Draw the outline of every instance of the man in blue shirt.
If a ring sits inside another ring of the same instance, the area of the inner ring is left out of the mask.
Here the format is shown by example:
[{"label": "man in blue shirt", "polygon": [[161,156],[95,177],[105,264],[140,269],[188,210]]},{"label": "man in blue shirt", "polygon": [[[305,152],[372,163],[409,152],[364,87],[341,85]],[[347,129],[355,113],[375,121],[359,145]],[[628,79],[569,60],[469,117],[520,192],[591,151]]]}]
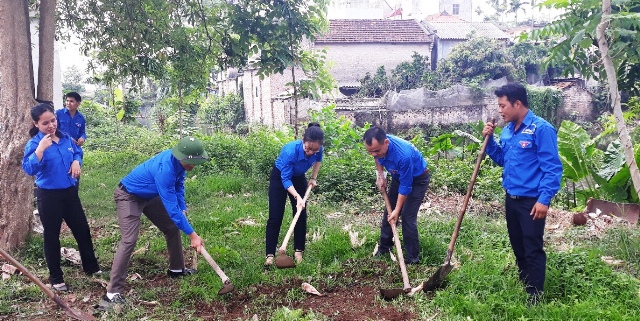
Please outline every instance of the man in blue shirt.
[{"label": "man in blue shirt", "polygon": [[381,231],[379,249],[375,256],[380,256],[389,252],[393,244],[393,236],[390,224],[396,224],[399,216],[402,216],[402,225],[403,239],[406,253],[405,258],[405,264],[419,264],[419,241],[417,219],[418,212],[427,190],[430,180],[430,176],[426,161],[418,150],[411,143],[392,135],[388,135],[381,127],[373,126],[365,132],[363,139],[367,150],[374,158],[377,174],[376,186],[382,191],[387,189],[387,180],[384,168],[391,174],[391,184],[389,190],[389,200],[393,209],[389,214],[385,208],[381,224]]},{"label": "man in blue shirt", "polygon": [[195,270],[185,268],[180,230],[190,237],[191,246],[199,252],[203,241],[190,225],[186,216],[187,208],[185,198],[184,182],[187,171],[191,171],[194,167],[207,161],[208,156],[200,141],[192,137],[185,137],[174,147],[159,153],[153,157],[135,168],[121,180],[114,193],[119,225],[121,232],[121,239],[113,261],[107,293],[101,300],[100,307],[107,310],[114,304],[124,303],[123,293],[129,263],[138,238],[141,214],[145,215],[165,236],[169,258],[169,265],[168,276],[174,278],[194,274]]},{"label": "man in blue shirt", "polygon": [[76,92],[70,92],[65,95],[65,108],[56,111],[56,116],[59,130],[68,134],[76,145],[82,150],[81,146],[83,145],[86,140],[86,122],[84,116],[78,110],[78,108],[81,103],[82,97]]},{"label": "man in blue shirt", "polygon": [[[526,89],[522,84],[510,83],[497,89],[495,93],[498,98],[499,113],[504,121],[508,123],[503,129],[499,143],[492,139],[488,143],[486,151],[493,161],[504,168],[502,185],[506,192],[505,204],[507,228],[511,245],[515,255],[521,281],[525,284],[530,304],[536,304],[540,299],[545,281],[546,255],[543,246],[543,239],[545,220],[551,200],[559,190],[562,176],[562,164],[558,154],[557,133],[552,125],[529,110]],[[483,130],[483,135],[493,135],[495,124],[487,123]]]}]

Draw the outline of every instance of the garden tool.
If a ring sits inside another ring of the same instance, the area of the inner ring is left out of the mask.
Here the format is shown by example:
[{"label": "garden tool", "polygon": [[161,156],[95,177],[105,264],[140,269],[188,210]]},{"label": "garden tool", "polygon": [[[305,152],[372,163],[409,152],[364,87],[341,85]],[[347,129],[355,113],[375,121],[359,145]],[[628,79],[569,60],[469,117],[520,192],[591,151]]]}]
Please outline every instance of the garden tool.
[{"label": "garden tool", "polygon": [[[479,150],[477,159],[473,173],[461,208],[458,217],[448,248],[444,264],[440,266],[436,272],[427,281],[423,282],[423,291],[426,292],[432,291],[441,286],[444,280],[453,268],[451,261],[455,243],[457,239],[460,227],[470,199],[475,181],[485,155],[485,151],[491,135],[486,135],[484,140],[480,150]],[[494,119],[491,123],[495,123]]]},{"label": "garden tool", "polygon": [[[292,221],[281,246],[278,250],[278,254],[275,260],[276,267],[281,269],[286,268],[291,268],[295,267],[294,259],[286,255],[286,248],[289,240],[292,234],[303,208],[298,208],[296,213],[293,218]],[[304,196],[303,201],[305,204],[309,195],[312,187],[309,184]]]},{"label": "garden tool", "polygon": [[68,316],[73,318],[77,320],[98,320],[92,315],[88,314],[76,309],[72,309],[69,305],[58,296],[39,279],[12,257],[2,249],[0,247],[0,255],[7,259],[11,264],[15,266],[34,283],[41,288],[43,292],[64,310]]},{"label": "garden tool", "polygon": [[[390,224],[392,229],[394,242],[401,271],[402,275],[403,283],[403,289],[380,289],[380,293],[384,300],[391,300],[404,293],[409,293],[412,289],[409,281],[405,263],[401,246],[397,230],[396,224]],[[382,193],[387,211],[388,215],[391,214],[392,211],[389,199],[386,190],[383,190]]]},{"label": "garden tool", "polygon": [[221,279],[223,283],[223,287],[218,291],[218,295],[225,294],[234,291],[235,287],[230,280],[218,265],[209,254],[203,246],[200,247],[200,252],[216,273]]}]

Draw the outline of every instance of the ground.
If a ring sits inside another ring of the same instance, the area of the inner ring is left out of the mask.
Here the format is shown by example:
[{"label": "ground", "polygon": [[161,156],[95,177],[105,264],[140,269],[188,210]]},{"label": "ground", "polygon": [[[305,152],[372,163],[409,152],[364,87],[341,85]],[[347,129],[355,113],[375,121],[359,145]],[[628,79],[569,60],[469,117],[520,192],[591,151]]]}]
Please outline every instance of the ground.
[{"label": "ground", "polygon": [[[393,278],[397,271],[385,261],[370,259],[365,262],[350,260],[343,262],[343,271],[335,276],[340,282],[329,280],[314,280],[290,279],[286,283],[275,286],[258,285],[247,288],[241,288],[225,296],[223,300],[208,302],[198,301],[194,303],[194,316],[209,320],[225,319],[230,320],[262,320],[273,311],[282,306],[287,306],[291,309],[301,309],[306,313],[317,312],[333,320],[409,320],[417,318],[410,310],[405,310],[402,305],[389,304],[380,298],[379,285],[381,281]],[[547,217],[545,242],[560,251],[567,250],[570,245],[563,242],[565,233],[572,224],[573,212],[551,209]],[[97,296],[102,294],[106,285],[104,279],[94,278],[90,290],[85,293],[73,293],[60,295],[73,308],[98,315],[94,305],[98,300]],[[464,196],[430,195],[423,205],[422,215],[451,215],[458,212]],[[28,319],[33,320],[69,320],[62,309],[58,309],[55,303],[44,296],[40,302],[29,301],[22,304],[39,305],[39,313],[26,315],[17,314],[6,316],[0,315],[0,320]],[[604,215],[589,217],[586,230],[593,236],[598,236],[616,221]],[[483,215],[502,212],[502,205],[498,203],[488,203],[471,201],[466,215]],[[163,275],[147,276],[146,281],[156,287],[165,289],[169,293],[177,293],[179,285]],[[165,296],[165,302],[148,301],[140,301],[138,306],[150,310],[158,306],[171,306],[175,297]],[[378,224],[379,212],[361,216],[355,224]],[[317,296],[306,292],[301,289],[302,282],[311,282],[324,296]],[[255,311],[249,308],[255,301],[260,301],[261,311]],[[16,306],[16,311],[21,311],[20,307]],[[101,319],[109,319],[103,315]],[[382,283],[392,284],[392,281]],[[265,269],[264,273],[271,272]]]}]

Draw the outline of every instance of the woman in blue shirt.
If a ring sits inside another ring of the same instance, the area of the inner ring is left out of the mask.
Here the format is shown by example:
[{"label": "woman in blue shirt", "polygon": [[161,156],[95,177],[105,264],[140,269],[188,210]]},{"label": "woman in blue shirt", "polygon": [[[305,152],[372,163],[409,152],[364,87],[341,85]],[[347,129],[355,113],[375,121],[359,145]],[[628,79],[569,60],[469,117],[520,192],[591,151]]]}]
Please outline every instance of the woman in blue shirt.
[{"label": "woman in blue shirt", "polygon": [[53,107],[45,102],[31,108],[31,115],[34,126],[29,133],[32,138],[26,143],[22,167],[28,175],[35,176],[36,191],[38,212],[44,228],[44,253],[50,275],[49,280],[55,290],[62,291],[68,291],[60,264],[60,232],[63,219],[77,241],[82,262],[83,270],[89,275],[99,272],[100,270],[94,251],[89,226],[78,195],[77,180],[81,173],[81,153],[68,135],[59,131]]},{"label": "woman in blue shirt", "polygon": [[[303,199],[307,186],[315,187],[317,183],[317,177],[323,155],[324,134],[319,124],[314,122],[309,124],[302,139],[287,143],[282,149],[273,167],[270,175],[269,196],[269,217],[266,228],[266,257],[265,266],[272,266],[284,213],[288,195],[294,214],[297,207],[306,207]],[[294,238],[295,258],[298,264],[302,261],[307,229],[307,213],[303,208],[294,230]],[[308,183],[305,174],[313,166],[311,178]]]}]

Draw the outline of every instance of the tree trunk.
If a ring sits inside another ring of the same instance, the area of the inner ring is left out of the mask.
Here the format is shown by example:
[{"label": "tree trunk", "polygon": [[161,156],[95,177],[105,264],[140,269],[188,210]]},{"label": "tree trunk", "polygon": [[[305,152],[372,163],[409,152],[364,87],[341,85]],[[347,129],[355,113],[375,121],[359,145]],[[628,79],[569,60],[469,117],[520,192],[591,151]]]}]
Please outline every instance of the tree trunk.
[{"label": "tree trunk", "polygon": [[33,126],[29,114],[29,108],[35,104],[34,96],[33,75],[31,52],[31,47],[27,1],[0,0],[0,68],[0,134],[0,200],[0,248],[11,249],[24,242],[29,231],[32,217],[33,179],[26,175],[21,168],[21,161],[30,126]]},{"label": "tree trunk", "polygon": [[609,53],[609,47],[606,36],[606,30],[609,24],[611,12],[611,0],[603,0],[601,20],[596,29],[596,33],[598,41],[598,45],[603,63],[606,72],[613,109],[617,129],[624,153],[626,163],[630,171],[631,178],[635,189],[636,195],[640,195],[640,173],[634,155],[633,145],[624,120],[621,108],[621,100],[618,88],[618,84],[616,72],[612,59]]},{"label": "tree trunk", "polygon": [[55,50],[54,45],[56,24],[55,20],[56,16],[55,10],[56,4],[56,0],[40,0],[40,6],[39,33],[39,54],[38,77],[37,93],[36,98],[40,100],[49,101],[53,102],[53,84],[54,62],[54,54]]}]

